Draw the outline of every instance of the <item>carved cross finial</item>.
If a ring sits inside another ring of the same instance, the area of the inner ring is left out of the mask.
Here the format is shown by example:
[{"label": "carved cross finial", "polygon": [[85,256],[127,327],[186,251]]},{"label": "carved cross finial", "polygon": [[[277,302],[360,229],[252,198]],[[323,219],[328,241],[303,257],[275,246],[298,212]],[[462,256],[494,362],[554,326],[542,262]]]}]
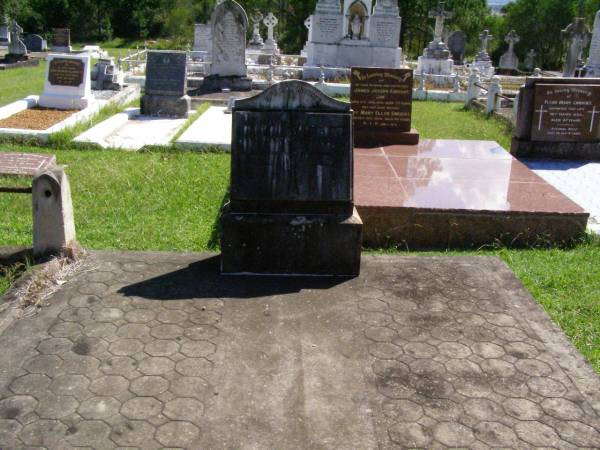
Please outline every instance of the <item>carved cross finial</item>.
[{"label": "carved cross finial", "polygon": [[273,41],[274,37],[274,29],[277,24],[278,24],[278,20],[272,12],[269,12],[265,18],[263,20],[264,25],[267,27],[268,33],[268,39],[269,41]]},{"label": "carved cross finial", "polygon": [[481,46],[481,52],[487,52],[488,46],[493,37],[494,36],[489,33],[489,30],[485,30],[480,34]]},{"label": "carved cross finial", "polygon": [[437,7],[429,12],[429,18],[435,18],[436,20],[434,35],[434,41],[438,42],[442,41],[445,20],[453,17],[453,13],[445,10],[445,1],[440,1]]}]

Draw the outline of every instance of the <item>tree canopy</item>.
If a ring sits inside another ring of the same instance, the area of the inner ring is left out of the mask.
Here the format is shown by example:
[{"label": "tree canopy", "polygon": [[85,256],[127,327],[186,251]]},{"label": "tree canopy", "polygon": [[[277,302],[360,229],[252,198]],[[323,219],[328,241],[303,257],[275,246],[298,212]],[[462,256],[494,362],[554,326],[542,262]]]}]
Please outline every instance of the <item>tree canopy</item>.
[{"label": "tree canopy", "polygon": [[[89,42],[105,41],[117,37],[133,40],[143,39],[172,38],[179,42],[192,42],[194,23],[208,21],[216,0],[1,0],[0,5],[0,15],[8,15],[17,19],[27,32],[49,35],[53,27],[70,27],[74,41]],[[516,0],[504,7],[504,15],[493,15],[485,0],[446,0],[446,9],[454,12],[454,17],[447,22],[448,31],[462,29],[468,36],[467,54],[474,55],[479,45],[479,34],[484,29],[489,29],[495,37],[490,49],[496,60],[507,47],[503,37],[513,28],[522,38],[515,49],[522,60],[529,49],[535,49],[538,55],[537,63],[550,68],[560,66],[564,51],[560,32],[571,22],[580,6],[591,28],[595,13],[600,7],[600,0]],[[264,13],[271,11],[280,19],[276,31],[280,48],[287,53],[298,53],[308,37],[304,22],[314,9],[317,0],[238,0],[249,14],[256,9]],[[432,38],[434,21],[428,17],[428,12],[437,5],[438,0],[399,0],[403,24],[402,29],[401,44],[408,56],[413,58],[419,55]]]}]

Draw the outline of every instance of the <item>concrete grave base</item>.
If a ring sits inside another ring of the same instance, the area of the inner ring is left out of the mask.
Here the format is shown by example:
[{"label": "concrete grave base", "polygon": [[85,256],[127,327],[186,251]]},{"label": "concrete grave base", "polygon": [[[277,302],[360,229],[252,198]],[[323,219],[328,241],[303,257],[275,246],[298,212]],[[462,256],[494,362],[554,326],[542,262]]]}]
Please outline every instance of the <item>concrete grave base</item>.
[{"label": "concrete grave base", "polygon": [[204,78],[202,85],[198,90],[198,94],[214,92],[219,92],[224,89],[228,89],[232,91],[252,91],[252,81],[250,78],[233,76],[229,77],[224,77],[212,75]]},{"label": "concrete grave base", "polygon": [[361,275],[354,279],[279,277],[221,277],[217,255],[181,253],[93,252],[82,267],[35,314],[13,322],[6,320],[14,308],[0,311],[0,331],[0,406],[1,418],[0,448],[85,448],[104,449],[131,447],[149,450],[165,448],[202,449],[344,449],[543,448],[568,449],[600,447],[600,378],[500,259],[485,257],[425,257],[363,256]]},{"label": "concrete grave base", "polygon": [[515,157],[522,158],[550,158],[570,160],[593,160],[600,161],[600,141],[587,143],[581,142],[547,142],[524,140],[515,137],[512,139],[511,152]]},{"label": "concrete grave base", "polygon": [[101,148],[113,148],[136,151],[148,146],[169,146],[176,133],[185,125],[187,118],[167,118],[144,116],[140,114],[140,108],[130,108],[104,121],[77,137],[73,142],[86,145],[92,144]]},{"label": "concrete grave base", "polygon": [[207,111],[186,130],[176,142],[176,147],[191,150],[200,150],[208,148],[215,148],[230,151],[231,145],[232,114],[224,112],[228,109],[224,107],[210,107]]},{"label": "concrete grave base", "polygon": [[301,274],[347,276],[357,276],[360,271],[360,250],[362,239],[362,222],[355,208],[352,216],[316,214],[305,215],[275,214],[233,213],[226,207],[222,219],[222,271],[227,274],[246,273],[271,274]]},{"label": "concrete grave base", "polygon": [[181,97],[144,94],[141,99],[141,114],[146,116],[167,117],[187,117],[191,108],[191,100],[189,96],[185,95]]},{"label": "concrete grave base", "polygon": [[[86,108],[72,115],[63,121],[54,125],[46,130],[39,130],[4,128],[0,128],[0,136],[18,139],[34,139],[41,143],[47,142],[51,134],[55,133],[74,126],[83,121],[89,119],[99,112],[102,108],[110,104],[114,104],[121,105],[129,103],[139,97],[140,91],[139,86],[130,86],[116,93],[107,99],[96,99]],[[39,106],[39,96],[33,95],[0,108],[0,119],[7,118],[22,111]]]}]

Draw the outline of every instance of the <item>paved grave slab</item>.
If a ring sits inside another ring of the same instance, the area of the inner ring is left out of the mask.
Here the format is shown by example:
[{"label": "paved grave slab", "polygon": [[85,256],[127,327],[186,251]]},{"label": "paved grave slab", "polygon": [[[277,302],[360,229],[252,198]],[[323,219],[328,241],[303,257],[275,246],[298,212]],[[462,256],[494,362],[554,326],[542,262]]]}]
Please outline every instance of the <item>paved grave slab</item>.
[{"label": "paved grave slab", "polygon": [[104,148],[117,148],[129,150],[139,150],[147,146],[168,146],[173,138],[188,120],[184,118],[179,119],[141,116],[139,108],[130,108],[125,111],[114,116],[102,122],[76,138],[75,143],[94,144]]},{"label": "paved grave slab", "polygon": [[193,254],[93,252],[80,272],[53,295],[36,316],[13,322],[0,336],[0,447],[92,448],[278,448],[498,448],[595,448],[600,446],[600,379],[500,260],[486,257],[364,257],[361,276],[352,280],[324,278],[220,277],[217,256]]},{"label": "paved grave slab", "polygon": [[600,178],[600,163],[587,161],[527,160],[522,161],[533,171],[547,182],[556,188],[568,197],[583,207],[590,215],[589,228],[597,233],[600,233],[600,188],[597,183]]},{"label": "paved grave slab", "polygon": [[203,113],[181,136],[176,142],[176,146],[182,148],[196,150],[203,149],[209,147],[214,147],[229,151],[231,147],[232,114],[225,113],[227,108],[213,106]]},{"label": "paved grave slab", "polygon": [[32,177],[39,171],[51,165],[57,164],[55,155],[24,153],[0,152],[0,175],[11,175],[28,177]]},{"label": "paved grave slab", "polygon": [[589,215],[577,204],[514,158],[494,141],[423,140],[418,146],[391,146],[374,149],[355,149],[355,199],[358,211],[365,225],[365,244],[376,247],[398,245],[407,248],[470,248],[493,244],[499,240],[508,245],[526,245],[537,242],[567,242],[579,236],[585,231]]}]

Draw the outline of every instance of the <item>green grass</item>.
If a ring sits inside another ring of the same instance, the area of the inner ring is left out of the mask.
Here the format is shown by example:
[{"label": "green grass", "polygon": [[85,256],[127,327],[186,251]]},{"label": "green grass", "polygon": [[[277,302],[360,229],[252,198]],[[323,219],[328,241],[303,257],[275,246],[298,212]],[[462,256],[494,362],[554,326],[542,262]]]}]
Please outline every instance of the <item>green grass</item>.
[{"label": "green grass", "polygon": [[27,67],[16,69],[12,69],[0,71],[0,106],[2,106],[31,95],[38,95],[43,91],[45,74],[45,61],[41,61],[39,67]]},{"label": "green grass", "polygon": [[[229,155],[221,153],[198,153],[167,150],[135,153],[119,151],[82,150],[27,147],[10,144],[2,147],[9,151],[44,152],[56,154],[59,162],[67,165],[72,188],[78,238],[85,248],[96,249],[196,251],[217,250],[216,229],[220,207],[226,198],[229,181]],[[586,242],[569,249],[534,249],[516,250],[499,248],[467,252],[430,252],[426,255],[495,255],[505,261],[544,308],[600,373],[600,238],[589,238]],[[509,136],[503,123],[494,119],[484,119],[479,113],[463,110],[460,104],[417,102],[414,108],[414,124],[424,138],[488,139],[497,141],[508,148]],[[1,194],[0,207],[6,220],[0,221],[0,245],[31,245],[31,198],[26,195]],[[8,287],[9,279],[0,275],[0,293]],[[386,251],[398,254],[407,254],[399,251]]]}]

